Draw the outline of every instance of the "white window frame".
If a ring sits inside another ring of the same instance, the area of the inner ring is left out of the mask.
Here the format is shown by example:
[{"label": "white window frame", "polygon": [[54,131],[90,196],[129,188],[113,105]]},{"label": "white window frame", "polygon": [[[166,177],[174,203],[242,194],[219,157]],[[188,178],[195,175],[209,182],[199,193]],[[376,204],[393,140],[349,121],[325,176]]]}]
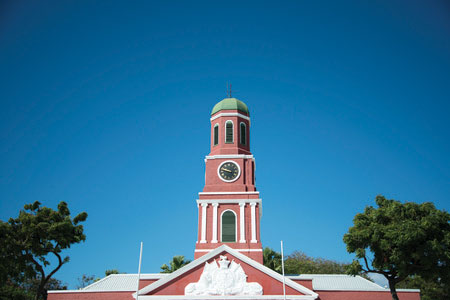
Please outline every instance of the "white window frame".
[{"label": "white window frame", "polygon": [[[234,144],[234,122],[232,120],[228,120],[226,121],[225,122],[225,127],[224,125],[225,129],[224,127],[225,132],[224,137],[224,143],[227,144]],[[233,141],[229,142],[226,141],[227,137],[227,123],[229,123],[229,121],[232,125],[232,129],[231,127],[232,135],[232,140]]]},{"label": "white window frame", "polygon": [[[219,141],[220,129],[219,123],[216,123],[213,128],[213,146],[215,146],[219,145]],[[217,145],[215,142],[215,128],[218,127],[217,134],[218,135],[217,138]]]},{"label": "white window frame", "polygon": [[[247,126],[245,122],[240,122],[239,127],[239,144],[242,145],[246,146],[248,144],[247,141]],[[245,129],[245,143],[242,144],[241,141],[241,125],[244,125]]]}]

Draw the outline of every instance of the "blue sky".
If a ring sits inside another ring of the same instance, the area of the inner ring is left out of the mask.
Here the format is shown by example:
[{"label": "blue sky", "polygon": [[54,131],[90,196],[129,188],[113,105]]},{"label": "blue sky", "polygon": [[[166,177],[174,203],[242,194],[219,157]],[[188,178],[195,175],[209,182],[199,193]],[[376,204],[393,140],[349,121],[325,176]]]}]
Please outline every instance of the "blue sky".
[{"label": "blue sky", "polygon": [[354,257],[347,253],[342,238],[352,224],[354,215],[373,203],[377,194],[403,201],[434,202],[437,208],[450,211],[450,175],[450,5],[445,1],[262,1],[247,2],[144,1],[3,1],[0,7],[0,220],[15,217],[24,204],[38,200],[54,209],[59,201],[66,201],[74,215],[84,210],[90,215],[85,223],[86,241],[66,251],[72,260],[54,275],[74,288],[82,274],[102,276],[105,270],[115,268],[128,273],[137,272],[140,240],[144,242],[143,273],[156,272],[176,254],[193,258],[197,227],[196,199],[204,184],[204,157],[209,151],[209,115],[214,104],[226,96],[226,83],[232,82],[235,96],[247,104],[251,113],[251,147],[256,159],[256,184],[263,200],[262,241],[264,246],[279,248],[279,241],[283,238],[286,254],[298,249],[312,256],[347,262]]}]

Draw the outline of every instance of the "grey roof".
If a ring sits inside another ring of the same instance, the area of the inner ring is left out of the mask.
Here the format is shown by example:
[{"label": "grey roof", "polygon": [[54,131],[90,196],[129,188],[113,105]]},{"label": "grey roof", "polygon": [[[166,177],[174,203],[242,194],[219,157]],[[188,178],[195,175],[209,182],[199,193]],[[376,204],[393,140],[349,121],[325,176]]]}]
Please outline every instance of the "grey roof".
[{"label": "grey roof", "polygon": [[288,276],[289,278],[294,279],[312,279],[313,289],[316,290],[341,290],[364,291],[386,291],[386,289],[360,276],[354,276],[338,274],[302,274],[304,275],[292,276]]},{"label": "grey roof", "polygon": [[[135,291],[137,286],[137,282],[138,276],[137,274],[112,274],[82,289],[82,291]],[[157,273],[159,274],[141,274],[141,279],[159,279],[169,274],[163,274]]]},{"label": "grey roof", "polygon": [[[302,274],[304,275],[292,276],[286,276],[291,279],[312,279],[313,287],[314,290],[343,290],[366,291],[386,291],[386,289],[362,277],[336,274]],[[82,289],[84,291],[135,291],[137,282],[137,274],[112,274]],[[141,274],[141,279],[159,279],[170,274]]]},{"label": "grey roof", "polygon": [[[332,290],[337,291],[390,291],[360,276],[353,276],[337,274],[302,274],[304,275],[286,276],[292,280],[298,279],[303,280],[312,280],[313,290],[320,291]],[[137,282],[137,274],[112,274],[80,290],[75,291],[80,292],[118,291],[135,291]],[[165,274],[158,273],[154,274],[141,274],[141,279],[160,279],[171,274]],[[397,291],[412,292],[417,292],[420,290],[414,289],[397,289]],[[49,291],[50,293],[55,292],[59,293],[66,292],[75,292],[68,290],[66,291]]]}]

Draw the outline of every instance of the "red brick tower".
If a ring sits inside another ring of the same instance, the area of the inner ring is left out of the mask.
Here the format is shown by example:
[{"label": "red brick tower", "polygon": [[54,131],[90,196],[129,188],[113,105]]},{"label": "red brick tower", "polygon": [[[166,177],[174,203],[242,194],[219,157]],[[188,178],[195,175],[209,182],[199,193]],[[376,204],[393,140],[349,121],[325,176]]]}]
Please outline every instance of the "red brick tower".
[{"label": "red brick tower", "polygon": [[199,210],[198,241],[196,242],[195,259],[224,244],[229,246],[263,264],[262,248],[260,234],[261,200],[255,186],[255,160],[250,151],[250,115],[246,104],[235,98],[226,98],[215,105],[211,114],[211,152],[205,159],[205,185],[203,191],[199,193],[198,206]]}]

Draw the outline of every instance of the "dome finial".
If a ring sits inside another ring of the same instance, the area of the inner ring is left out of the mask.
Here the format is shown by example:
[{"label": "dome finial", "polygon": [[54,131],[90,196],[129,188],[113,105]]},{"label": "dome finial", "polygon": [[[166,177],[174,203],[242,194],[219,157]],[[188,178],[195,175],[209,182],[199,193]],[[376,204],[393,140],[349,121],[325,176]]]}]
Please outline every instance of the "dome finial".
[{"label": "dome finial", "polygon": [[227,83],[227,96],[228,98],[232,98],[232,85],[231,83]]}]

